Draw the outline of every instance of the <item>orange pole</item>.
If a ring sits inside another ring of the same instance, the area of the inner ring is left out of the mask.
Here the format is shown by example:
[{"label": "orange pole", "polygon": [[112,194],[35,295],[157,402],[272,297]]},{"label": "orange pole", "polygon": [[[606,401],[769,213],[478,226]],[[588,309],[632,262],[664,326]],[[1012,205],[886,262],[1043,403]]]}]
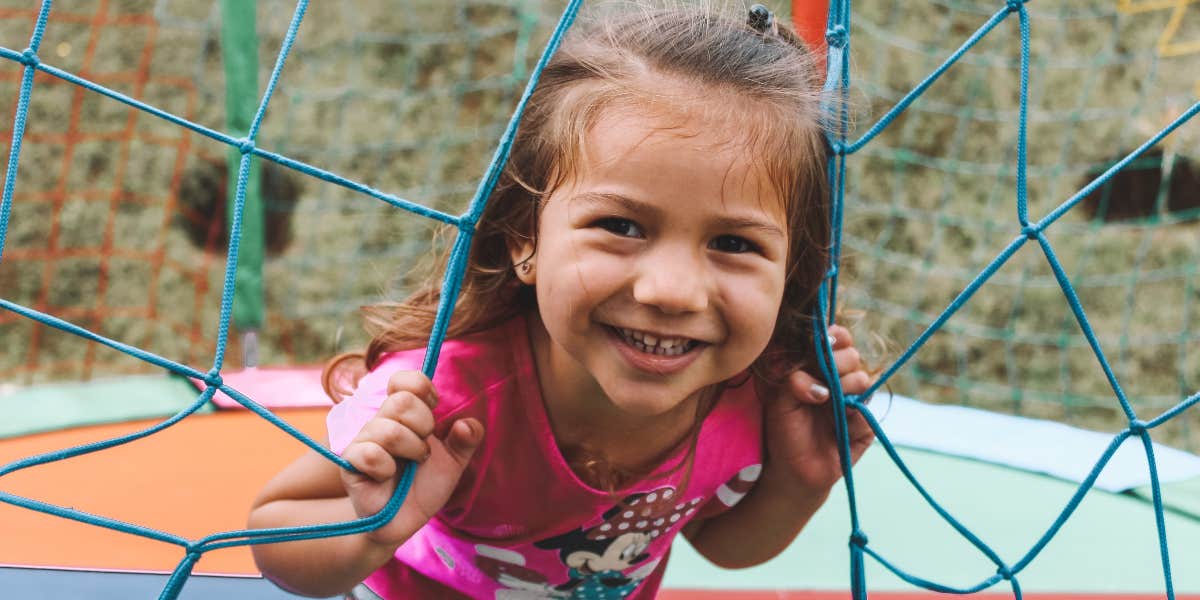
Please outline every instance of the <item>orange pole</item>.
[{"label": "orange pole", "polygon": [[794,26],[799,36],[808,44],[810,48],[823,54],[825,49],[825,32],[828,18],[829,6],[829,0],[792,0],[792,11]]}]

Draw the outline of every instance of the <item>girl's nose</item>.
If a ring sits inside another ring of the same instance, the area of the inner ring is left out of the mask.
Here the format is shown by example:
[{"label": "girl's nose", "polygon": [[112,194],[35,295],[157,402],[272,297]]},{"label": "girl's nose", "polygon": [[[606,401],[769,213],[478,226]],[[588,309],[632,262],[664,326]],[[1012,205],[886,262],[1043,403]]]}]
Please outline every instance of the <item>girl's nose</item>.
[{"label": "girl's nose", "polygon": [[658,253],[645,256],[639,265],[633,287],[634,300],[642,304],[653,306],[669,314],[674,314],[700,311],[707,308],[709,299],[707,282],[708,273],[701,260],[676,254]]}]

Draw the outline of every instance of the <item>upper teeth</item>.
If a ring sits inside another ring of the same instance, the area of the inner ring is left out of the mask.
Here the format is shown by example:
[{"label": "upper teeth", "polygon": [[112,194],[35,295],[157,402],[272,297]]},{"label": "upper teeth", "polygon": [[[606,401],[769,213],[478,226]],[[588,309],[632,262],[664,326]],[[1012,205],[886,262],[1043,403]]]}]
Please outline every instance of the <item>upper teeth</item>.
[{"label": "upper teeth", "polygon": [[684,352],[690,339],[682,337],[661,338],[638,330],[619,328],[618,331],[628,340],[635,342],[644,351],[663,354],[678,354]]}]

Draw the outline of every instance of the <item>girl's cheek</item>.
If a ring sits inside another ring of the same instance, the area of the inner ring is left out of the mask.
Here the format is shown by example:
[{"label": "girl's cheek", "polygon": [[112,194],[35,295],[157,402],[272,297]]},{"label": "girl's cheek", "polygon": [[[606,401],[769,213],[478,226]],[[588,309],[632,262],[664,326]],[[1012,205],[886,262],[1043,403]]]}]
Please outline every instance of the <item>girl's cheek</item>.
[{"label": "girl's cheek", "polygon": [[764,269],[730,269],[723,272],[721,287],[722,295],[726,301],[742,305],[751,304],[758,306],[758,318],[763,318],[762,313],[770,313],[772,318],[777,314],[782,304],[785,282],[782,273],[777,273]]},{"label": "girl's cheek", "polygon": [[630,275],[634,266],[632,262],[620,256],[606,253],[586,252],[577,255],[575,262],[575,270],[578,274],[580,280],[584,285],[607,286],[620,284]]}]

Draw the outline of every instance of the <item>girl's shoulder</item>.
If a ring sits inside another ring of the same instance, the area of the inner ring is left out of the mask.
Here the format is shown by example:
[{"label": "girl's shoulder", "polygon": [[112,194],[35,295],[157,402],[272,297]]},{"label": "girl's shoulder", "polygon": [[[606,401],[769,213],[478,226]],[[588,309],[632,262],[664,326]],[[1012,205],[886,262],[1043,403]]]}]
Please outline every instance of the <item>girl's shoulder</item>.
[{"label": "girl's shoulder", "polygon": [[[532,367],[532,358],[524,318],[514,317],[492,328],[443,341],[437,356],[433,381],[440,394],[453,393],[460,395],[466,391],[490,387],[498,380],[507,379]],[[385,354],[377,367],[368,375],[383,379],[384,387],[389,376],[399,370],[421,370],[429,349],[423,347]]]},{"label": "girl's shoulder", "polygon": [[[495,398],[505,394],[499,389],[508,385],[514,394],[522,384],[520,379],[532,375],[534,371],[523,319],[515,318],[490,329],[445,341],[440,348],[433,380],[439,399],[434,415],[440,425],[447,417],[469,410],[482,398]],[[337,435],[335,431],[346,431],[346,443],[372,417],[386,399],[389,379],[398,371],[420,371],[428,349],[422,347],[384,354],[376,366],[359,380],[353,393],[333,407],[327,418],[331,441],[345,436]]]},{"label": "girl's shoulder", "polygon": [[[503,381],[519,376],[533,373],[532,358],[524,318],[515,317],[492,328],[444,341],[437,356],[433,382],[441,400],[453,405],[471,398]],[[377,366],[360,380],[355,395],[362,393],[382,398],[386,396],[387,382],[394,372],[405,370],[421,371],[429,348],[421,347],[384,354]],[[444,413],[443,407],[439,406],[438,413]]]}]

